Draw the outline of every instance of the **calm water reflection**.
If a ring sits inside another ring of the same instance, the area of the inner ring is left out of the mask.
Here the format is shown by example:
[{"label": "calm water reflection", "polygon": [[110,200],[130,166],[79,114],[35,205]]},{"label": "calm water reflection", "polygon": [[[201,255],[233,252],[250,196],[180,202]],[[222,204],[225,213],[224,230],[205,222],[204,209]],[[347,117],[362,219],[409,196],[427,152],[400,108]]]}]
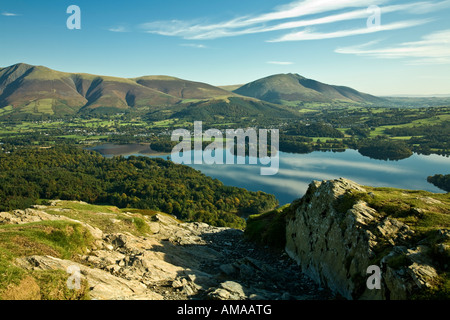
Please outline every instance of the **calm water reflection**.
[{"label": "calm water reflection", "polygon": [[[245,188],[254,191],[262,191],[276,195],[281,204],[289,203],[304,195],[310,182],[314,180],[326,180],[344,177],[364,185],[390,187],[438,192],[444,192],[426,181],[426,177],[436,174],[450,174],[450,158],[436,155],[425,156],[415,154],[410,158],[399,161],[386,161],[370,159],[361,155],[356,150],[348,150],[342,153],[324,152],[314,152],[310,154],[291,154],[280,152],[280,166],[279,173],[274,176],[260,176],[260,165],[189,165],[211,177],[218,179],[227,185]],[[107,145],[109,152],[105,154],[105,146],[100,146],[102,153],[106,156],[114,154],[118,154],[112,145]],[[138,155],[167,158],[167,155],[154,155],[129,152],[124,152],[123,155]],[[123,151],[123,145],[119,149]]]}]

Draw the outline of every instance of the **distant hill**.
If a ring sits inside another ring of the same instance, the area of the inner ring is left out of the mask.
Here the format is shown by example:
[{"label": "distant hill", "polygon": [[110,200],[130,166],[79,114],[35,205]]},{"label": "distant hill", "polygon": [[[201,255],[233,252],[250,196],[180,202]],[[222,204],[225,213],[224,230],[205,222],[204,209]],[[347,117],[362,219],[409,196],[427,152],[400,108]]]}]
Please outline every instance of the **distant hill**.
[{"label": "distant hill", "polygon": [[147,76],[138,78],[132,80],[141,85],[178,98],[181,99],[207,99],[225,97],[236,96],[238,95],[229,91],[205,83],[189,81],[173,77],[163,76]]},{"label": "distant hill", "polygon": [[198,100],[221,99],[239,95],[204,83],[190,81],[166,76],[149,76],[131,79],[96,75],[60,72],[41,66],[36,66],[20,63],[4,68],[0,68],[0,108],[8,107],[11,113],[39,115],[43,114],[54,115],[75,114],[79,112],[89,112],[95,110],[101,112],[118,112],[131,109],[139,110],[141,108],[173,106],[186,100]]},{"label": "distant hill", "polygon": [[255,98],[269,102],[279,104],[286,104],[291,105],[296,103],[307,102],[327,103],[334,102],[367,103],[379,103],[384,102],[384,99],[360,92],[354,89],[347,87],[330,85],[319,82],[315,80],[305,78],[297,74],[279,74],[260,79],[242,86],[232,92],[242,95]]},{"label": "distant hill", "polygon": [[240,84],[238,85],[231,85],[219,86],[219,88],[220,88],[227,91],[234,91],[238,89],[244,85]]},{"label": "distant hill", "polygon": [[[185,119],[190,121],[201,120],[205,121],[224,120],[233,121],[244,118],[275,119],[287,118],[291,119],[299,116],[299,113],[286,107],[254,99],[242,97],[231,97],[224,99],[214,99],[206,101],[193,102],[188,104],[181,105],[176,108],[173,108],[171,118]],[[163,110],[152,115],[155,119],[162,119],[161,115],[168,115],[168,110]]]},{"label": "distant hill", "polygon": [[34,114],[73,114],[83,109],[110,108],[119,110],[148,105],[169,105],[177,103],[180,99],[141,85],[130,79],[119,78],[86,74],[75,74],[56,71],[42,66],[34,66],[20,63],[0,70],[0,107],[12,106],[13,111]]},{"label": "distant hill", "polygon": [[283,74],[271,76],[242,86],[232,86],[216,87],[205,83],[197,82],[166,76],[146,76],[135,78],[124,78],[78,73],[71,73],[56,71],[43,66],[36,66],[20,63],[4,68],[0,68],[0,112],[1,116],[16,115],[66,115],[93,112],[107,114],[127,111],[152,112],[166,110],[168,115],[172,110],[178,116],[194,117],[204,115],[208,117],[215,115],[223,117],[245,116],[290,117],[295,112],[280,105],[296,106],[304,102],[340,102],[377,103],[385,100],[370,95],[361,93],[351,88],[328,85],[293,74]]}]

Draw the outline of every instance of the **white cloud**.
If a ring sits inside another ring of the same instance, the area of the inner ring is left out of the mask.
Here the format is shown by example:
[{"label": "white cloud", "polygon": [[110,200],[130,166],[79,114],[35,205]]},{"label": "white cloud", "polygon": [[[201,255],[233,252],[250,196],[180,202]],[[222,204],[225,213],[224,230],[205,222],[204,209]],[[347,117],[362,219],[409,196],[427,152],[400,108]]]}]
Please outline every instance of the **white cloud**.
[{"label": "white cloud", "polygon": [[[309,157],[300,159],[290,158],[283,159],[282,162],[294,168],[296,167],[300,170],[307,172],[312,172],[315,174],[320,172],[320,170],[326,171],[325,170],[330,168],[351,168],[355,170],[359,170],[390,173],[394,174],[401,173],[407,173],[410,171],[400,166],[396,163],[389,164],[382,160],[378,161],[374,161],[373,163],[367,162],[362,162],[340,159],[325,159],[318,157]],[[358,153],[356,150],[352,152]]]},{"label": "white cloud", "polygon": [[201,49],[207,48],[208,47],[202,44],[186,43],[182,44],[180,44],[180,46],[189,47]]},{"label": "white cloud", "polygon": [[108,29],[108,31],[121,33],[124,32],[128,32],[127,28],[123,26],[118,26],[116,27],[112,27]]},{"label": "white cloud", "polygon": [[413,20],[405,21],[383,25],[376,27],[369,28],[365,27],[364,28],[356,29],[343,30],[325,33],[314,32],[309,29],[303,31],[291,33],[285,35],[279,38],[272,40],[267,41],[270,42],[278,42],[293,41],[316,40],[346,37],[351,36],[367,34],[384,31],[394,30],[408,28],[424,24],[430,21],[428,18],[423,20]]},{"label": "white cloud", "polygon": [[9,12],[2,12],[1,15],[4,16],[10,16],[8,17],[16,16],[20,16],[20,14],[13,13]]},{"label": "white cloud", "polygon": [[395,46],[384,47],[380,48],[371,48],[377,43],[368,43],[356,46],[338,48],[335,52],[343,54],[350,54],[363,56],[367,56],[384,59],[407,59],[409,64],[443,64],[450,63],[450,29],[435,32],[425,36],[421,40],[413,42],[405,42]]},{"label": "white cloud", "polygon": [[[180,37],[191,40],[200,40],[213,39],[251,34],[310,27],[315,26],[360,19],[365,20],[373,13],[368,12],[367,7],[374,5],[380,5],[382,14],[397,12],[408,14],[423,14],[450,7],[450,0],[434,1],[422,1],[396,5],[386,5],[392,0],[302,0],[293,2],[289,4],[277,7],[271,12],[257,16],[243,16],[219,23],[209,23],[202,21],[182,21],[178,20],[164,21],[156,21],[142,24],[140,27],[147,32],[160,35]],[[354,34],[356,32],[352,30],[333,34],[340,37]],[[286,38],[290,37],[296,32],[292,32]],[[372,29],[371,32],[382,31]],[[329,33],[330,38],[333,33]],[[320,15],[315,17],[312,15]]]}]

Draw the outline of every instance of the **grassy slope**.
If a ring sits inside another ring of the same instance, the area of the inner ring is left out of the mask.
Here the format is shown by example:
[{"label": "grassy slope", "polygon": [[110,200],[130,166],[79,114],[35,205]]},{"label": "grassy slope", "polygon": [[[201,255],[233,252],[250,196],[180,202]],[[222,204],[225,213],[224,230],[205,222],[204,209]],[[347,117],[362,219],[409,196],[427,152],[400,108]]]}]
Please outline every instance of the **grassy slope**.
[{"label": "grassy slope", "polygon": [[290,105],[295,105],[296,103],[313,102],[324,103],[336,101],[358,103],[368,103],[381,102],[382,99],[366,94],[357,91],[351,88],[346,87],[329,85],[313,80],[305,78],[296,74],[279,74],[260,79],[243,86],[233,92],[246,96],[257,98],[269,102]]},{"label": "grassy slope", "polygon": [[[77,254],[86,252],[91,246],[93,242],[92,237],[82,225],[77,223],[64,221],[44,221],[19,225],[0,225],[0,300],[10,299],[15,300],[29,299],[56,300],[89,299],[85,282],[80,290],[69,290],[65,284],[70,275],[64,272],[56,271],[26,271],[14,265],[14,260],[19,257],[34,255],[49,255],[63,259],[76,259]],[[148,225],[143,222],[142,215],[150,216],[162,213],[149,210],[119,209],[113,206],[99,206],[76,202],[62,201],[44,211],[50,214],[62,215],[72,219],[85,222],[106,232],[129,232],[136,235],[142,235],[149,232]],[[114,223],[114,219],[119,220],[125,223]]]},{"label": "grassy slope", "polygon": [[208,84],[197,82],[189,81],[177,78],[165,76],[147,76],[133,79],[135,82],[141,85],[170,95],[185,100],[194,100],[198,99],[200,100],[236,96],[236,94]]}]

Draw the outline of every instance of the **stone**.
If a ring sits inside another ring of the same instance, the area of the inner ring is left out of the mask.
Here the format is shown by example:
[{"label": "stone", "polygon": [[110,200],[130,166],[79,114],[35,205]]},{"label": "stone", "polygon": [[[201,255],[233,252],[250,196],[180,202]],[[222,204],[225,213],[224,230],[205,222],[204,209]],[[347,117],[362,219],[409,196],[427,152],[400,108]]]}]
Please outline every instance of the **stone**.
[{"label": "stone", "polygon": [[220,265],[220,270],[226,275],[230,276],[236,274],[238,270],[232,265],[234,264],[223,264],[225,265]]},{"label": "stone", "polygon": [[[430,248],[423,243],[417,247],[411,240],[414,233],[410,227],[396,219],[385,215],[368,206],[364,201],[358,201],[345,212],[338,211],[340,199],[346,194],[368,191],[354,182],[342,179],[311,183],[305,196],[291,205],[295,215],[287,220],[286,233],[286,251],[290,257],[296,261],[302,271],[317,283],[327,287],[337,294],[347,299],[405,299],[421,288],[431,286],[438,275],[429,256]],[[376,249],[379,244],[386,247],[381,262],[383,280],[381,290],[371,290],[367,288],[365,280],[368,276],[366,271],[376,258]]]},{"label": "stone", "polygon": [[131,280],[126,280],[120,277],[115,276],[106,271],[87,267],[69,260],[63,260],[48,256],[33,256],[29,257],[16,259],[16,264],[27,270],[60,270],[67,271],[69,267],[76,266],[81,270],[80,275],[82,279],[86,279],[91,287],[90,294],[90,298],[97,300],[133,300],[137,299],[156,300],[163,300],[162,296],[147,289],[137,281]]},{"label": "stone", "polygon": [[[296,290],[294,278],[299,279],[298,275],[290,273],[278,255],[266,262],[269,253],[252,243],[245,241],[243,231],[227,228],[218,228],[202,223],[183,223],[166,214],[157,214],[153,216],[138,216],[149,225],[150,232],[140,235],[124,231],[117,232],[111,230],[124,230],[120,216],[137,217],[137,213],[112,213],[92,212],[93,221],[105,220],[97,226],[108,226],[102,230],[86,222],[71,219],[63,215],[65,212],[77,217],[75,209],[64,208],[65,202],[55,201],[48,207],[49,213],[45,212],[46,208],[37,208],[0,213],[0,223],[17,224],[50,220],[70,221],[81,224],[94,238],[92,245],[83,254],[75,255],[73,261],[47,256],[39,256],[35,255],[16,259],[15,263],[18,267],[28,270],[60,270],[65,271],[72,266],[80,268],[82,278],[88,282],[89,296],[97,300],[196,299],[204,298],[225,300],[268,299],[280,299],[280,290]],[[274,279],[282,274],[286,274],[277,280],[290,279],[273,287]],[[316,292],[311,286],[304,284],[304,287]],[[302,296],[299,292],[290,297]],[[115,224],[111,219],[117,220]]]}]

